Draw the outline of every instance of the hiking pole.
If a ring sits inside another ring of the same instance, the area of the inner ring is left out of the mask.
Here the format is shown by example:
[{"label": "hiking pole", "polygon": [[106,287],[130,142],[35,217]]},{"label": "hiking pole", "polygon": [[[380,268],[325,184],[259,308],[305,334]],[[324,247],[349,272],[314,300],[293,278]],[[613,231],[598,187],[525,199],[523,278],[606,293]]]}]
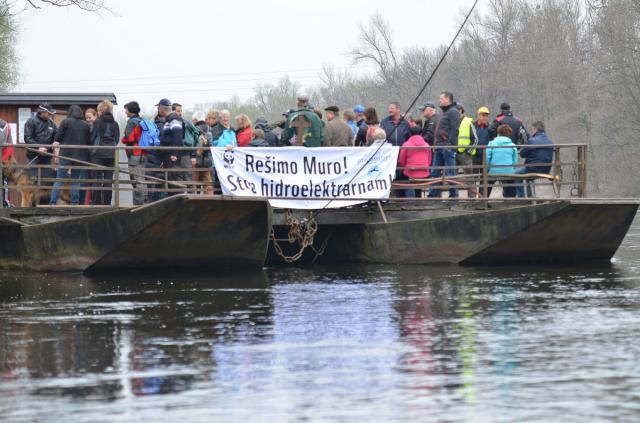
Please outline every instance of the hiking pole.
[{"label": "hiking pole", "polygon": [[[413,108],[426,89],[433,79],[459,37],[479,2],[479,0],[475,0],[471,8],[466,15],[464,20],[443,55],[416,97],[408,108],[404,115],[401,116],[401,119],[405,119],[406,114]],[[382,147],[388,143],[388,141],[397,130],[398,126],[394,126],[392,133],[382,142],[371,156],[364,164],[354,175],[348,184],[350,185],[366,166],[368,166],[371,161],[378,153]],[[329,202],[315,215],[317,215],[326,209],[334,200],[329,200]]]}]

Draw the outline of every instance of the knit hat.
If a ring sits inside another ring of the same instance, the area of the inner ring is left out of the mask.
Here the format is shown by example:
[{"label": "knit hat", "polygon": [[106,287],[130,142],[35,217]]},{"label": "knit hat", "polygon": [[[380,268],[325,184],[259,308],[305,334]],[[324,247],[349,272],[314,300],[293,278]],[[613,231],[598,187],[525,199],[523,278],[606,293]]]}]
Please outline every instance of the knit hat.
[{"label": "knit hat", "polygon": [[38,112],[44,112],[52,114],[56,114],[57,113],[55,109],[48,103],[45,102],[45,103],[40,104],[38,107]]}]

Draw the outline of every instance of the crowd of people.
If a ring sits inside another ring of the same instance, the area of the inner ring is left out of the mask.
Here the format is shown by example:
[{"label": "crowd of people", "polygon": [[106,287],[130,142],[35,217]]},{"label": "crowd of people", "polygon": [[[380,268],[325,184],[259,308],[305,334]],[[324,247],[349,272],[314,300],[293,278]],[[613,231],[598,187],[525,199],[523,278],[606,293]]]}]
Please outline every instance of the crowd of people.
[{"label": "crowd of people", "polygon": [[[116,158],[111,148],[77,149],[72,146],[115,147],[120,142],[127,146],[128,171],[133,188],[133,204],[140,205],[179,192],[177,188],[164,192],[162,186],[188,187],[191,192],[213,194],[214,172],[210,147],[275,147],[298,146],[313,147],[370,146],[389,145],[402,147],[399,157],[398,179],[411,180],[445,177],[454,179],[458,173],[479,174],[485,165],[489,175],[489,194],[494,183],[499,180],[503,185],[503,197],[532,197],[532,192],[504,177],[509,175],[552,172],[553,148],[542,121],[534,122],[529,132],[521,120],[513,114],[509,103],[503,103],[497,116],[491,121],[489,107],[480,107],[475,118],[468,116],[463,106],[455,102],[452,92],[442,92],[437,104],[428,101],[419,107],[420,116],[403,113],[398,101],[388,104],[388,115],[380,121],[376,108],[358,105],[340,113],[340,108],[333,105],[320,110],[309,105],[309,97],[299,96],[295,109],[286,110],[281,121],[271,124],[262,117],[254,122],[244,113],[233,118],[228,110],[195,111],[190,120],[184,118],[181,104],[162,98],[157,104],[157,115],[151,120],[142,119],[140,104],[134,100],[124,105],[127,121],[122,138],[113,114],[113,103],[102,101],[96,108],[84,111],[78,106],[71,106],[65,119],[57,128],[52,118],[56,111],[48,104],[40,105],[36,114],[25,123],[24,138],[27,144],[48,145],[52,148],[41,147],[26,151],[31,173],[40,177],[46,176],[43,167],[51,165],[53,148],[58,148],[59,159],[50,204],[56,204],[64,180],[72,180],[70,204],[110,205],[112,197],[113,170]],[[442,197],[442,186],[430,189],[428,197]],[[449,199],[459,196],[457,185],[453,184],[448,189]],[[401,196],[414,197],[417,191],[408,188]],[[470,197],[476,196],[479,190],[468,190]],[[150,146],[167,147],[159,150],[144,148]]]}]

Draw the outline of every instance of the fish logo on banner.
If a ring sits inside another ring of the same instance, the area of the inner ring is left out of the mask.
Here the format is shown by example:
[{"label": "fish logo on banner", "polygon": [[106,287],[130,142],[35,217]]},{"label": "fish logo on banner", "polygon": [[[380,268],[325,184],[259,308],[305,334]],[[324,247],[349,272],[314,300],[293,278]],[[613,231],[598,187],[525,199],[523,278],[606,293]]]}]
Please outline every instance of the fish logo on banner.
[{"label": "fish logo on banner", "polygon": [[367,174],[367,176],[370,178],[379,178],[382,174],[382,169],[377,165],[372,166]]}]

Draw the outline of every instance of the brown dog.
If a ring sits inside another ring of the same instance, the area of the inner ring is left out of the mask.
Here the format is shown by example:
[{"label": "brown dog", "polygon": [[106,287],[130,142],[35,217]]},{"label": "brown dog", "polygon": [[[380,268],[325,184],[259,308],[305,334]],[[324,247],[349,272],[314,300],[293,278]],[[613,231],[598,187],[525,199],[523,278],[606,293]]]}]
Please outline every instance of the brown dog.
[{"label": "brown dog", "polygon": [[[49,189],[37,187],[37,181],[32,177],[28,173],[24,168],[9,167],[17,164],[16,160],[12,155],[9,160],[3,162],[3,175],[8,181],[9,185],[15,186],[21,197],[21,207],[33,207],[38,205],[42,199],[49,198],[51,194],[51,187]],[[60,192],[58,203],[70,204],[70,192],[69,187],[65,185]]]}]

